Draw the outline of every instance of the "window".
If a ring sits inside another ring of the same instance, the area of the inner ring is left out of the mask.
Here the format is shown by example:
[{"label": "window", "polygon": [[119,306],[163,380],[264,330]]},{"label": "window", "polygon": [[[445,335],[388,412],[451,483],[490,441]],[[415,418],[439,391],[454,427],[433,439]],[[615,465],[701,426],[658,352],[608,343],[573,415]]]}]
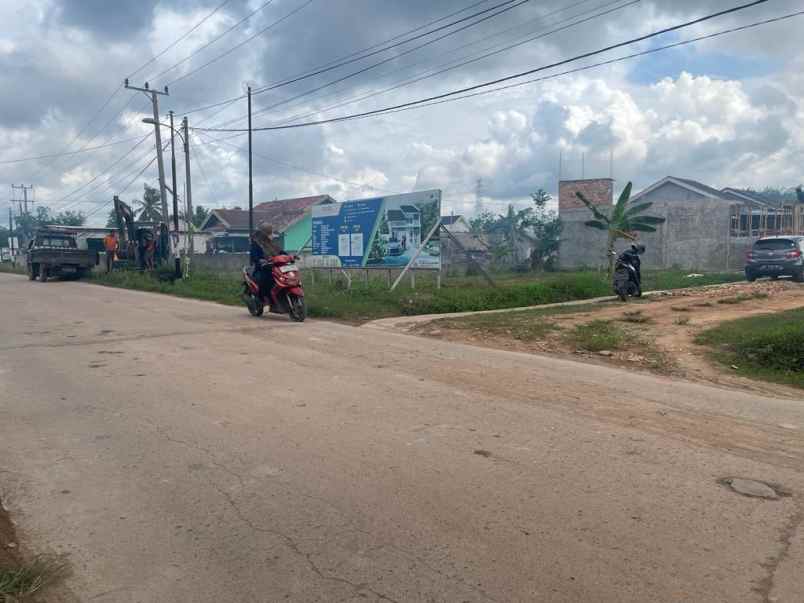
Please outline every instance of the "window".
[{"label": "window", "polygon": [[754,249],[758,250],[775,251],[790,249],[794,249],[796,245],[795,241],[788,239],[766,239],[755,242]]}]

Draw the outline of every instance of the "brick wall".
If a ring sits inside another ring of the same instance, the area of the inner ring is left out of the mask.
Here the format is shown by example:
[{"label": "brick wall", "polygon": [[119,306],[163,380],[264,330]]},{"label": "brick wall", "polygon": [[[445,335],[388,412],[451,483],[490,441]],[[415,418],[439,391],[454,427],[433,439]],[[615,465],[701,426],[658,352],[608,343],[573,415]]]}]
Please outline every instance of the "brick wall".
[{"label": "brick wall", "polygon": [[585,208],[585,205],[576,197],[576,192],[580,192],[590,201],[596,205],[612,205],[613,201],[613,180],[609,178],[602,178],[598,179],[568,180],[559,182],[559,213],[563,210]]}]

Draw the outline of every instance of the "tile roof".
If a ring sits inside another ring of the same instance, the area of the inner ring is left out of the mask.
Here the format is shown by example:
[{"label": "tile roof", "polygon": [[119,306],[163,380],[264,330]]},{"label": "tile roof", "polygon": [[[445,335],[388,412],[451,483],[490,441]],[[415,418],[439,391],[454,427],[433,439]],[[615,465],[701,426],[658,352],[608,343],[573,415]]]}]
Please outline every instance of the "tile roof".
[{"label": "tile roof", "polygon": [[[275,232],[281,233],[304,217],[312,206],[322,203],[335,201],[328,195],[313,196],[272,201],[258,204],[254,206],[253,217],[255,227],[264,222],[272,224]],[[249,219],[249,211],[237,208],[235,209],[214,209],[213,213],[228,225],[228,230],[239,230],[248,231]]]}]

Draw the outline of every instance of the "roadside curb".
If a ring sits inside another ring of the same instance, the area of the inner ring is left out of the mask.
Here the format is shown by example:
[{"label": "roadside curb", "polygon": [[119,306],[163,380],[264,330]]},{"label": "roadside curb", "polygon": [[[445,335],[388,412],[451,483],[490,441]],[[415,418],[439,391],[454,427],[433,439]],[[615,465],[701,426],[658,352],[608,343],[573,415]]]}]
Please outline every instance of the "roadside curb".
[{"label": "roadside curb", "polygon": [[[578,300],[521,307],[476,311],[395,317],[379,319],[365,323],[360,327],[388,331],[406,331],[415,325],[445,318],[459,318],[469,316],[474,316],[566,307],[615,302],[619,300],[616,295]],[[659,290],[644,292],[643,297],[659,297],[676,295],[681,292],[693,289],[703,291],[731,287],[735,282],[667,290]]]}]

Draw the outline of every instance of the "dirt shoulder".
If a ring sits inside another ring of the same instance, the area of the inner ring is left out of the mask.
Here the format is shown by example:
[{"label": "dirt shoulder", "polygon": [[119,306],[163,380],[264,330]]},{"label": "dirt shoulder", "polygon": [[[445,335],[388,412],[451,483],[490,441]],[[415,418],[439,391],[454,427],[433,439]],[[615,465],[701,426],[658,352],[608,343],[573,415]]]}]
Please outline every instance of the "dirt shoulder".
[{"label": "dirt shoulder", "polygon": [[487,347],[542,354],[546,353],[581,358],[590,362],[628,367],[780,397],[802,399],[801,391],[787,386],[753,380],[734,374],[709,359],[709,348],[694,343],[697,334],[722,322],[749,316],[787,310],[804,306],[804,287],[788,281],[766,281],[672,291],[659,296],[626,304],[615,302],[531,310],[514,313],[443,318],[406,326],[407,331],[414,334]]}]

